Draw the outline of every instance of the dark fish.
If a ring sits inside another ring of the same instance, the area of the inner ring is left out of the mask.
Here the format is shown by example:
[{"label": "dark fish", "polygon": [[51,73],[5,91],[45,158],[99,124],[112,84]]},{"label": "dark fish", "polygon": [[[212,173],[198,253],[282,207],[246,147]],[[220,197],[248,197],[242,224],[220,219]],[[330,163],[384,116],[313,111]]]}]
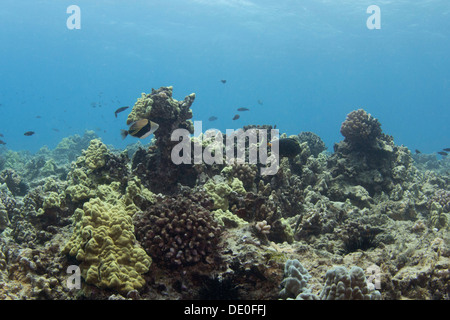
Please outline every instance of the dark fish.
[{"label": "dark fish", "polygon": [[211,118],[210,116],[208,120],[210,121],[214,121],[218,119],[217,117],[213,116],[211,116]]},{"label": "dark fish", "polygon": [[0,140],[0,145],[4,145],[7,143],[2,140]]},{"label": "dark fish", "polygon": [[220,80],[224,85],[227,81],[228,80]]},{"label": "dark fish", "polygon": [[279,156],[282,157],[290,157],[288,158],[294,157],[300,153],[301,149],[299,144],[297,140],[292,138],[281,138],[283,139],[276,140],[272,143],[269,143],[269,146],[273,146],[273,144],[278,143],[279,151]]},{"label": "dark fish", "polygon": [[263,101],[261,100],[259,100],[257,101],[259,105],[263,105]]},{"label": "dark fish", "polygon": [[439,151],[441,152],[436,152],[439,154],[443,156],[447,156],[449,154],[447,152]]},{"label": "dark fish", "polygon": [[117,119],[117,114],[124,111],[125,110],[129,108],[129,106],[126,106],[118,108],[115,112],[115,116]]},{"label": "dark fish", "polygon": [[53,131],[58,132],[59,132],[59,129],[55,128],[52,128]]},{"label": "dark fish", "polygon": [[418,154],[422,153],[421,152],[420,150],[416,149],[415,148],[415,153]]},{"label": "dark fish", "polygon": [[232,119],[232,120],[236,120],[240,118],[240,115],[235,115]]},{"label": "dark fish", "polygon": [[129,130],[121,130],[121,135],[124,140],[128,135],[129,135],[142,139],[146,138],[156,131],[159,127],[159,125],[147,119],[141,119],[132,123],[130,126]]},{"label": "dark fish", "polygon": [[443,151],[450,152],[450,148],[444,148]]},{"label": "dark fish", "polygon": [[0,133],[0,137],[4,137],[4,135]]},{"label": "dark fish", "polygon": [[39,115],[37,115],[36,118],[39,119],[42,117]]},{"label": "dark fish", "polygon": [[36,133],[33,131],[28,131],[23,134],[26,136],[31,136]]},{"label": "dark fish", "polygon": [[249,111],[249,109],[244,107],[240,107],[242,108],[238,108],[237,111]]}]

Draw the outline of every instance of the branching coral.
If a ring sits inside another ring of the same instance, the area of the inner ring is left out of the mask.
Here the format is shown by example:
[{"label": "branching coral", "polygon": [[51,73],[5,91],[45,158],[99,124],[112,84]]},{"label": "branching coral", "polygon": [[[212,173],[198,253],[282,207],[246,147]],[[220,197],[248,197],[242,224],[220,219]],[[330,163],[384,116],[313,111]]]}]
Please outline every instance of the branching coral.
[{"label": "branching coral", "polygon": [[[220,229],[217,224],[213,219],[210,212],[211,207],[203,207],[199,202],[195,202],[187,196],[179,197],[175,198],[162,196],[158,196],[154,205],[150,206],[143,212],[137,213],[134,218],[134,222],[136,233],[136,237],[151,257],[158,262],[162,264],[174,267],[183,266],[204,262],[212,263],[219,239]],[[211,202],[207,201],[203,204]]]},{"label": "branching coral", "polygon": [[320,300],[379,300],[381,297],[380,292],[369,286],[363,271],[360,267],[353,266],[349,271],[344,267],[337,267],[328,271],[326,275],[326,282],[320,295]]},{"label": "branching coral", "polygon": [[380,123],[363,109],[359,109],[351,112],[347,115],[347,119],[343,123],[341,127],[341,133],[347,141],[356,146],[362,147],[364,145],[373,143],[376,138],[380,136],[382,132]]},{"label": "branching coral", "polygon": [[283,288],[279,294],[282,299],[289,299],[287,298],[302,300],[316,300],[319,298],[317,296],[312,294],[307,282],[312,277],[308,272],[298,260],[294,259],[295,260],[287,260],[284,267],[284,278],[281,284]]},{"label": "branching coral", "polygon": [[442,208],[443,212],[448,213],[450,212],[450,191],[442,190],[444,189],[438,189],[430,199],[428,202],[428,206],[431,210],[433,203],[439,204]]}]

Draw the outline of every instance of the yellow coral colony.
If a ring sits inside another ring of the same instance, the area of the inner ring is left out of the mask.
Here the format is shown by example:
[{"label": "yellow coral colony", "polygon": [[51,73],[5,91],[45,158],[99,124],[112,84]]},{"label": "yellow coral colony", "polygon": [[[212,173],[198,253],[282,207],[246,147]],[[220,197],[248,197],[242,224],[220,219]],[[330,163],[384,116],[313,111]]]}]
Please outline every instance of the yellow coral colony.
[{"label": "yellow coral colony", "polygon": [[136,209],[134,205],[126,205],[116,190],[118,186],[114,183],[109,186],[99,186],[102,191],[98,193],[104,194],[106,198],[100,197],[91,199],[83,205],[83,209],[76,209],[75,214],[76,224],[71,238],[62,251],[74,257],[80,262],[81,273],[87,283],[93,284],[101,288],[111,288],[124,293],[134,289],[140,289],[146,283],[142,275],[148,271],[152,261],[145,251],[136,244],[132,216]]},{"label": "yellow coral colony", "polygon": [[[105,155],[108,151],[106,146],[99,140],[94,139],[89,147],[77,161],[77,167],[69,174],[71,183],[66,192],[73,200],[84,201],[83,207],[75,210],[74,217],[74,228],[72,236],[63,249],[63,253],[75,257],[80,263],[81,274],[87,283],[95,285],[101,288],[111,288],[123,293],[142,288],[145,283],[143,275],[149,270],[152,260],[136,242],[132,217],[139,208],[135,205],[133,200],[138,196],[152,203],[154,195],[140,184],[139,179],[135,178],[129,181],[124,196],[120,192],[120,182],[113,182],[108,185],[98,185],[92,181],[93,170],[100,169],[105,165]],[[88,168],[87,175],[84,169]]]}]

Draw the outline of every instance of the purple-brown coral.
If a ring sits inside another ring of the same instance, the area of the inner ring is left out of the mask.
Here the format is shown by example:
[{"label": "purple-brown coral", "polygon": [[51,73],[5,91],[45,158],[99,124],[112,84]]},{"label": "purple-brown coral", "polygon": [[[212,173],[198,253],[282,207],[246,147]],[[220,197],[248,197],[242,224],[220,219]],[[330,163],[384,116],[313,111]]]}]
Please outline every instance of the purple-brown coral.
[{"label": "purple-brown coral", "polygon": [[343,123],[341,127],[340,131],[347,141],[353,145],[360,146],[372,143],[378,137],[382,134],[381,125],[378,120],[374,118],[363,109],[358,109],[348,114],[346,119]]},{"label": "purple-brown coral", "polygon": [[[201,202],[196,202],[185,196],[173,197],[158,196],[155,204],[151,206],[145,211],[135,215],[134,220],[136,237],[146,251],[156,262],[173,267],[191,265],[200,262],[212,262],[214,258],[214,254],[219,240],[220,230],[217,223],[213,219],[208,208],[203,207]],[[202,204],[209,203],[213,203],[206,201]]]}]

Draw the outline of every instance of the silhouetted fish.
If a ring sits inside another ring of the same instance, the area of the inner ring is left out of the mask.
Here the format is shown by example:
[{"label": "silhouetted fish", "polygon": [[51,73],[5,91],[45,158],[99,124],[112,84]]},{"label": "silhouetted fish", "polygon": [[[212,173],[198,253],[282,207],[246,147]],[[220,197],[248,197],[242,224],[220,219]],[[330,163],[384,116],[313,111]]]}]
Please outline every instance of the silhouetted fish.
[{"label": "silhouetted fish", "polygon": [[436,152],[439,154],[443,156],[447,156],[449,154],[447,152],[439,151],[441,152]]},{"label": "silhouetted fish", "polygon": [[273,144],[278,143],[279,151],[279,156],[282,157],[294,157],[300,153],[301,149],[299,144],[297,140],[292,138],[281,138],[283,139],[276,140],[272,143],[269,143],[269,146],[273,146]]},{"label": "silhouetted fish", "polygon": [[55,128],[52,128],[53,131],[58,132],[59,132],[59,129]]},{"label": "silhouetted fish", "polygon": [[146,138],[156,131],[159,127],[159,125],[147,119],[141,119],[132,123],[130,126],[129,130],[121,130],[121,135],[124,140],[128,135],[130,135],[142,139]]},{"label": "silhouetted fish", "polygon": [[224,85],[227,81],[228,80],[220,80]]},{"label": "silhouetted fish", "polygon": [[39,115],[37,115],[36,118],[39,119],[42,117]]},{"label": "silhouetted fish", "polygon": [[249,109],[244,107],[240,107],[242,108],[238,108],[237,111],[249,111]]},{"label": "silhouetted fish", "polygon": [[259,100],[257,101],[259,105],[263,105],[263,101],[261,100]]},{"label": "silhouetted fish", "polygon": [[213,116],[211,116],[211,118],[210,116],[208,120],[210,121],[214,121],[218,119],[217,117]]},{"label": "silhouetted fish", "polygon": [[7,143],[2,140],[0,140],[0,145],[4,145]]},{"label": "silhouetted fish", "polygon": [[117,114],[124,111],[125,110],[129,108],[129,106],[126,106],[118,108],[115,112],[115,116],[117,119]]},{"label": "silhouetted fish", "polygon": [[240,115],[235,115],[232,119],[232,120],[236,120],[240,118]]},{"label": "silhouetted fish", "polygon": [[4,137],[4,135],[0,133],[0,137]]},{"label": "silhouetted fish", "polygon": [[443,151],[450,152],[450,148],[444,148]]},{"label": "silhouetted fish", "polygon": [[418,154],[422,153],[421,152],[420,150],[416,149],[415,148],[415,153]]},{"label": "silhouetted fish", "polygon": [[28,131],[23,134],[26,136],[31,136],[36,133],[33,131]]}]

